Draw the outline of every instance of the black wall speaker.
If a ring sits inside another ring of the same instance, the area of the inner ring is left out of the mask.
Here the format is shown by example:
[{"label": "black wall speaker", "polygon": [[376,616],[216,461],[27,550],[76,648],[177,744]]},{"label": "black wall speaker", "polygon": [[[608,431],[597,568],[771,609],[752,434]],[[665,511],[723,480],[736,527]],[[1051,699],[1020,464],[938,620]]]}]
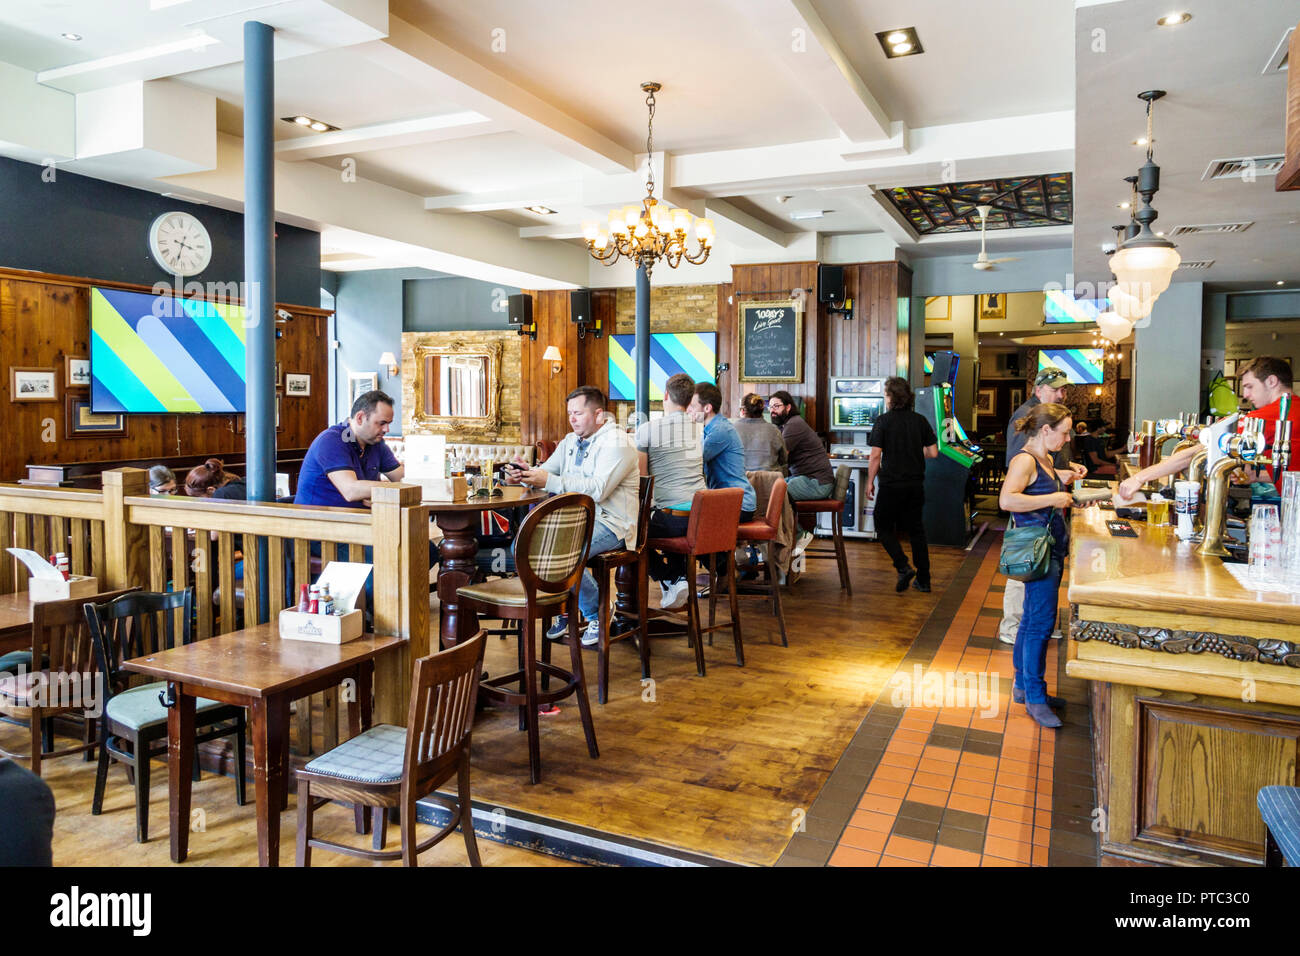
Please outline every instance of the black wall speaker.
[{"label": "black wall speaker", "polygon": [[1020,374],[1020,357],[1019,353],[1014,352],[1007,354],[1006,361],[1006,367],[1009,374]]},{"label": "black wall speaker", "polygon": [[590,324],[593,320],[591,308],[591,289],[577,289],[570,292],[570,307],[571,321],[575,323],[583,323]]},{"label": "black wall speaker", "polygon": [[527,326],[533,324],[533,296],[523,293],[508,296],[508,308],[509,324],[515,326]]},{"label": "black wall speaker", "polygon": [[830,303],[841,302],[845,299],[843,266],[819,265],[818,270],[818,282],[819,300],[823,303]]}]

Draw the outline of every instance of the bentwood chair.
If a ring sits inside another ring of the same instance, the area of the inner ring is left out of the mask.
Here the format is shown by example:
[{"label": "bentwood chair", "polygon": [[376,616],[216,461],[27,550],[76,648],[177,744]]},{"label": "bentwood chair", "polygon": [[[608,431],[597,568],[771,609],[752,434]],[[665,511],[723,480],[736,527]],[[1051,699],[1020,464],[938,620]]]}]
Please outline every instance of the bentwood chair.
[{"label": "bentwood chair", "polygon": [[[313,847],[375,860],[401,859],[404,866],[416,867],[418,854],[444,839],[460,825],[471,866],[481,866],[473,825],[470,789],[470,748],[478,679],[487,639],[481,631],[468,640],[415,662],[406,728],[380,724],[343,743],[298,770],[298,823],[296,865],[310,866]],[[368,808],[374,827],[374,849],[368,850],[313,837],[314,810],[332,799]],[[421,843],[416,841],[416,802],[427,797],[452,811],[449,823]],[[400,808],[401,850],[385,850],[388,808]],[[433,792],[454,775],[457,779],[456,799]]]},{"label": "bentwood chair", "polygon": [[[168,757],[168,711],[159,698],[167,683],[153,682],[130,687],[131,674],[121,668],[122,661],[174,648],[177,612],[181,615],[181,644],[192,643],[193,589],[187,588],[178,592],[132,592],[105,603],[84,605],[84,617],[92,639],[99,673],[103,676],[104,697],[97,771],[91,815],[101,815],[110,760],[123,764],[134,779],[137,842],[147,842],[151,760]],[[197,697],[195,711],[196,744],[230,736],[234,751],[236,803],[242,807],[246,797],[245,744],[245,708]]]},{"label": "bentwood chair", "polygon": [[764,557],[764,580],[740,583],[741,593],[769,593],[772,603],[772,614],[778,618],[782,647],[788,647],[788,641],[778,576],[774,568],[773,543],[778,534],[786,498],[787,485],[784,478],[779,478],[772,484],[765,513],[761,518],[740,524],[737,531],[737,545],[748,544],[761,545]]},{"label": "bentwood chair", "polygon": [[[693,497],[686,535],[676,537],[651,537],[647,545],[661,551],[685,555],[687,562],[688,599],[685,610],[688,642],[694,646],[698,676],[705,676],[703,636],[727,627],[732,630],[738,667],[745,665],[738,605],[734,555],[744,491],[738,487],[697,491]],[[708,627],[701,627],[698,604],[695,567],[698,559],[708,556],[710,560],[710,595],[717,593],[716,556],[720,553],[726,555],[731,619],[721,624],[714,624],[711,604],[711,621]],[[683,612],[647,609],[648,616],[662,616]]]},{"label": "bentwood chair", "polygon": [[[560,494],[537,506],[526,517],[515,540],[514,555],[518,576],[474,583],[458,588],[458,641],[466,639],[475,631],[477,615],[519,622],[519,670],[481,682],[479,695],[488,703],[520,707],[520,730],[527,730],[531,782],[540,783],[541,773],[538,718],[538,704],[551,704],[572,695],[576,695],[589,754],[593,759],[599,756],[590,707],[577,629],[578,613],[577,593],[585,566],[595,521],[593,500],[584,494]],[[568,614],[571,672],[535,657],[536,624],[540,618],[558,613]],[[539,674],[561,680],[560,689],[538,688]],[[506,685],[519,684],[518,691],[506,690]]]},{"label": "bentwood chair", "polygon": [[[94,724],[101,702],[96,681],[93,644],[86,628],[82,608],[86,597],[72,599],[38,602],[32,605],[32,644],[30,661],[46,661],[45,667],[0,675],[0,714],[29,721],[30,754],[16,754],[0,748],[0,756],[30,761],[30,770],[40,777],[42,759],[82,752],[88,761],[96,746]],[[54,717],[61,714],[84,714],[83,736],[81,745],[54,750]],[[128,592],[119,590],[92,596],[92,600],[110,600]]]},{"label": "bentwood chair", "polygon": [[[598,702],[603,705],[607,700],[610,644],[627,639],[635,640],[640,654],[642,679],[650,678],[649,645],[647,638],[647,619],[638,609],[647,607],[648,595],[647,554],[646,547],[654,481],[652,476],[641,476],[639,489],[640,501],[635,547],[631,549],[621,548],[588,557],[587,566],[597,582],[599,607],[598,616],[599,639],[598,650]],[[631,567],[636,583],[637,603],[635,609],[615,608],[611,616],[609,596],[611,572]],[[543,661],[549,661],[550,647],[549,641],[542,647]],[[613,633],[612,624],[623,625],[618,633]]]},{"label": "bentwood chair", "polygon": [[792,502],[796,516],[830,514],[832,529],[832,548],[814,548],[810,545],[804,552],[804,557],[812,559],[833,559],[837,561],[841,586],[851,597],[852,592],[843,535],[843,511],[851,474],[850,466],[839,466],[836,471],[832,495],[829,499],[797,500]]}]

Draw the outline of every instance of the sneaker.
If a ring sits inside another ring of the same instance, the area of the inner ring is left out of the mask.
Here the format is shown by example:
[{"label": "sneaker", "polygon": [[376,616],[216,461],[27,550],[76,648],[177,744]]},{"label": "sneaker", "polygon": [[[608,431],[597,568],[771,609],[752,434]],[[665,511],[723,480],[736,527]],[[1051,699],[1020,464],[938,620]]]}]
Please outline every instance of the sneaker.
[{"label": "sneaker", "polygon": [[792,556],[796,557],[802,554],[815,537],[812,531],[802,530],[799,535],[792,551]]},{"label": "sneaker", "polygon": [[697,597],[709,597],[711,589],[709,582],[709,575],[706,573],[697,575],[696,583],[696,591]]},{"label": "sneaker", "polygon": [[590,622],[582,633],[581,640],[581,644],[585,647],[590,647],[597,646],[599,642],[599,624],[595,621]]},{"label": "sneaker", "polygon": [[687,581],[683,578],[666,584],[660,582],[664,592],[661,601],[661,610],[682,610],[686,605],[689,597]]},{"label": "sneaker", "polygon": [[[555,621],[546,634],[547,639],[554,641],[562,640],[567,636],[568,630],[568,620],[567,615],[560,615]],[[580,629],[584,626],[580,620]]]}]

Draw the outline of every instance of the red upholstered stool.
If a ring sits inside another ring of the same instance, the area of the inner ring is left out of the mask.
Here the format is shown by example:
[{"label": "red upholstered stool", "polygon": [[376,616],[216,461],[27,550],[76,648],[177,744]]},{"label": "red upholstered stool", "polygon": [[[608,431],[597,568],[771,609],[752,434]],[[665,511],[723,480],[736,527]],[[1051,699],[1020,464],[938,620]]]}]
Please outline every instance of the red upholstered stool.
[{"label": "red upholstered stool", "polygon": [[[731,620],[720,624],[701,628],[696,589],[695,559],[705,555],[711,556],[710,594],[716,593],[717,587],[715,560],[718,553],[731,554],[736,546],[743,490],[738,487],[695,492],[685,537],[650,538],[647,545],[661,551],[687,555],[688,600],[685,608],[688,638],[694,645],[698,676],[705,676],[702,635],[723,628],[732,628],[738,666],[744,666],[743,646],[739,614],[734,560],[727,561]],[[648,617],[682,613],[647,608]]]},{"label": "red upholstered stool", "polygon": [[779,583],[774,570],[772,543],[778,532],[786,496],[786,481],[782,477],[773,483],[767,504],[766,512],[762,517],[739,525],[737,531],[737,545],[748,544],[761,545],[764,555],[765,570],[763,582],[748,582],[742,585],[746,593],[770,593],[774,615],[778,618],[783,646],[789,647],[783,612]]},{"label": "red upholstered stool", "polygon": [[852,594],[843,537],[842,515],[851,472],[849,466],[841,466],[837,469],[831,499],[796,500],[792,503],[796,516],[826,513],[831,516],[833,547],[813,549],[810,545],[804,552],[805,558],[835,559],[838,564],[841,586],[848,594]]}]

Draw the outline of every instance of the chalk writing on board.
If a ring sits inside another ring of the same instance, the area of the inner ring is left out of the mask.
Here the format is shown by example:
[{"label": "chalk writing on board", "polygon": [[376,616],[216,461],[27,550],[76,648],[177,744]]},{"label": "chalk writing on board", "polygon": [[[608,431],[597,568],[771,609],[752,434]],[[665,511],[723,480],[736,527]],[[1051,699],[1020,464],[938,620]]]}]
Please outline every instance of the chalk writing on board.
[{"label": "chalk writing on board", "polygon": [[765,382],[801,382],[803,378],[802,367],[802,313],[796,302],[744,302],[740,307],[739,333],[740,381]]}]

